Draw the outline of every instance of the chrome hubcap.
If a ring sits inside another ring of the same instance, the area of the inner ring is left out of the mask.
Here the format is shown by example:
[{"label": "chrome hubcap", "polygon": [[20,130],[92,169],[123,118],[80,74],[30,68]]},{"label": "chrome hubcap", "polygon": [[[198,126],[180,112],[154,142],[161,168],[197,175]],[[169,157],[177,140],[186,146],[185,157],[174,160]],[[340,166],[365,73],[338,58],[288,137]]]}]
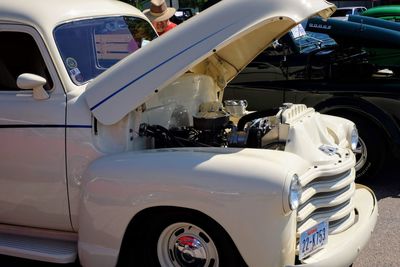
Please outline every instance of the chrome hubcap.
[{"label": "chrome hubcap", "polygon": [[182,236],[175,242],[174,249],[174,253],[178,262],[185,266],[193,264],[197,266],[202,266],[205,262],[207,257],[206,252],[200,240],[197,239],[192,236]]},{"label": "chrome hubcap", "polygon": [[218,266],[219,263],[217,250],[215,244],[207,234],[200,228],[194,225],[187,223],[175,223],[166,228],[160,235],[157,248],[158,256],[161,266],[188,267]]},{"label": "chrome hubcap", "polygon": [[356,157],[356,161],[355,170],[358,171],[365,165],[367,158],[367,148],[364,142],[360,137],[356,149],[352,152],[354,152]]}]

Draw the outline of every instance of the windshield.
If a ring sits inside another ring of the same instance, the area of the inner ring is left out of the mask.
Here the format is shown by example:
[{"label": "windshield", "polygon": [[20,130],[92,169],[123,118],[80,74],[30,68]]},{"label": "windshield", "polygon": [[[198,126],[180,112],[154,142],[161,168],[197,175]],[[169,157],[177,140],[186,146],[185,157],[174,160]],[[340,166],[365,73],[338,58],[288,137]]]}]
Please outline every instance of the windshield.
[{"label": "windshield", "polygon": [[65,66],[73,82],[78,85],[82,84],[96,77],[104,71],[125,57],[134,52],[152,40],[157,37],[157,35],[150,24],[143,19],[132,17],[121,16],[117,17],[99,18],[75,21],[66,23],[57,27],[54,32],[55,40]]},{"label": "windshield", "polygon": [[352,15],[352,9],[339,9],[335,11],[331,16],[332,17],[344,17],[350,15]]},{"label": "windshield", "polygon": [[298,38],[293,39],[295,45],[297,49],[298,53],[308,53],[315,50],[333,46],[337,45],[335,41],[326,34],[320,33],[316,33],[307,31],[305,36]]},{"label": "windshield", "polygon": [[[326,47],[329,47],[337,45],[335,41],[326,34],[321,33],[317,33],[309,31],[305,31],[304,27],[308,24],[308,18],[300,24],[295,27],[288,33],[292,37],[289,39],[293,40],[294,45],[295,49],[298,53],[309,53],[313,51],[322,49]],[[297,31],[292,31],[297,28],[301,28],[300,32],[303,34],[296,34]]]}]

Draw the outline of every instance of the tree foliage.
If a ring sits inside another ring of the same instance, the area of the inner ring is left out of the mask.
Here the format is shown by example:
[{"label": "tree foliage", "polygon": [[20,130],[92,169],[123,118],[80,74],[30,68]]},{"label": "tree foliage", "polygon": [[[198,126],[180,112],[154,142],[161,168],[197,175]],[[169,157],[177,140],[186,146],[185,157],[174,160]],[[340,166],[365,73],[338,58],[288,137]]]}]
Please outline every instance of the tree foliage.
[{"label": "tree foliage", "polygon": [[150,0],[118,0],[129,4],[130,4],[138,8],[138,9],[143,10],[143,7],[145,3],[150,2]]}]

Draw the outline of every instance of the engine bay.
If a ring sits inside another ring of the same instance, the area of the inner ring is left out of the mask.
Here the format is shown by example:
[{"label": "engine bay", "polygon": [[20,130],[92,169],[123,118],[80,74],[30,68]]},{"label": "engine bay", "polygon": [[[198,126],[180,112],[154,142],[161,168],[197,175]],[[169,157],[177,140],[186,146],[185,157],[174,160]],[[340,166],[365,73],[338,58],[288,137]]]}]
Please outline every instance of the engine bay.
[{"label": "engine bay", "polygon": [[[187,109],[183,106],[177,106],[172,113],[169,128],[156,124],[141,123],[139,129],[139,136],[148,137],[154,139],[154,148],[184,147],[231,147],[254,148],[269,148],[283,150],[285,146],[288,132],[289,125],[282,122],[281,114],[286,110],[291,108],[293,104],[285,104],[278,108],[268,110],[251,112],[247,111],[241,104],[244,100],[229,100],[229,104],[236,103],[239,108],[235,109],[228,105],[217,101],[207,102],[200,104],[198,112],[191,117],[194,124],[190,125],[190,115]],[[239,114],[233,112],[240,110]]]}]

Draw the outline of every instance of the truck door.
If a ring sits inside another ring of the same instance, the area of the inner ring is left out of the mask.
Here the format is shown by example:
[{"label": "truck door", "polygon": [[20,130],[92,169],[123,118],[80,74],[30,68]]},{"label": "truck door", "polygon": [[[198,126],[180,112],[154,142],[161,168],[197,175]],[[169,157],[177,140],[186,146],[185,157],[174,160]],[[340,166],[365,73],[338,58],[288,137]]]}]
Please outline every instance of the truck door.
[{"label": "truck door", "polygon": [[[39,34],[31,27],[0,23],[0,149],[0,224],[23,225],[50,229],[71,230],[68,205],[65,160],[65,117],[66,97],[48,52]],[[20,89],[17,85],[17,77],[23,73],[31,73],[46,79],[44,88],[49,96],[47,99],[38,100],[33,97],[33,89]]]}]

